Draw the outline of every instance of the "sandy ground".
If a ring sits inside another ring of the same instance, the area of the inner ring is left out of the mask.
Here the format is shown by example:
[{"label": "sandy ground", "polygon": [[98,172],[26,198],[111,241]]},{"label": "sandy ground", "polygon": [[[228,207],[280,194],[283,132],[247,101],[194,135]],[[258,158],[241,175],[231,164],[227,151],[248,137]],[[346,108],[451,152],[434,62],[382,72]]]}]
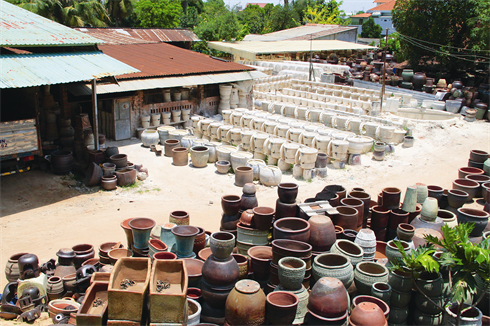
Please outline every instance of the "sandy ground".
[{"label": "sandy ground", "polygon": [[[36,253],[42,263],[54,257],[58,249],[84,243],[93,244],[96,248],[102,243],[110,241],[127,242],[119,222],[129,217],[149,217],[161,224],[167,222],[170,211],[183,210],[189,212],[192,225],[200,226],[209,231],[218,231],[221,217],[220,197],[227,194],[241,195],[241,188],[234,186],[234,176],[217,174],[213,163],[202,169],[173,166],[171,158],[162,156],[158,157],[147,148],[142,147],[138,139],[108,144],[118,146],[121,153],[125,153],[133,163],[141,163],[149,169],[149,178],[139,182],[134,187],[107,192],[98,187],[88,188],[82,186],[69,176],[60,176],[37,170],[1,178],[1,249],[0,266],[4,266],[11,255],[20,252]],[[314,178],[312,182],[294,179],[290,172],[283,175],[282,182],[293,181],[299,184],[299,197],[301,201],[314,195],[329,184],[341,184],[349,190],[353,187],[362,187],[373,197],[385,187],[393,185],[405,191],[407,186],[420,182],[451,188],[451,183],[457,176],[459,167],[467,166],[469,151],[475,149],[490,151],[490,124],[486,122],[467,123],[461,120],[456,125],[443,127],[423,125],[414,128],[415,144],[411,149],[400,146],[382,162],[372,160],[372,154],[362,155],[362,166],[348,166],[343,170],[329,169],[327,179]],[[260,205],[274,207],[277,196],[277,188],[257,185],[257,197]],[[34,324],[48,325],[50,321],[44,318]],[[2,289],[8,281],[2,276],[0,283]],[[481,208],[482,202],[477,202],[470,205]],[[0,320],[0,324],[13,324]]]}]

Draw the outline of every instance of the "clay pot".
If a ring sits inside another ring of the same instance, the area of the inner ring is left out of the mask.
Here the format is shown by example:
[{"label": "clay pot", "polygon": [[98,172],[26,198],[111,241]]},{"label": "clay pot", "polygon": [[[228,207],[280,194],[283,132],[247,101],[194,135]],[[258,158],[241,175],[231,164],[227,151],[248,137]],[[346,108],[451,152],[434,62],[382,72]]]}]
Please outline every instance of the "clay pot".
[{"label": "clay pot", "polygon": [[49,301],[53,300],[58,299],[62,296],[64,291],[63,282],[61,278],[57,276],[53,276],[48,279],[47,286],[47,293]]},{"label": "clay pot", "polygon": [[307,265],[306,264],[308,270],[311,266],[312,246],[309,244],[304,242],[286,239],[272,240],[272,263],[277,265],[279,260],[284,257],[297,257],[303,259]]},{"label": "clay pot", "polygon": [[305,262],[299,258],[293,257],[284,257],[279,260],[278,269],[278,274],[280,283],[285,290],[289,290],[293,291],[301,289],[303,280],[305,278],[306,266]]},{"label": "clay pot", "polygon": [[210,255],[205,261],[202,267],[202,277],[206,283],[214,288],[231,288],[234,283],[238,280],[240,274],[238,265],[235,259],[231,256],[225,259],[221,260],[216,259],[213,255]]},{"label": "clay pot", "polygon": [[280,183],[277,190],[278,192],[279,200],[284,203],[288,203],[290,204],[295,203],[298,192],[298,185],[294,183]]},{"label": "clay pot", "polygon": [[101,167],[97,164],[93,162],[92,162],[87,170],[85,175],[84,184],[89,187],[94,186],[99,184],[103,175],[103,171]]},{"label": "clay pot", "polygon": [[381,326],[388,325],[388,322],[385,318],[383,311],[376,304],[368,302],[362,302],[353,309],[351,314],[349,318],[349,325],[355,326],[359,325],[372,326]]},{"label": "clay pot", "polygon": [[80,245],[73,246],[72,249],[75,253],[75,258],[74,256],[73,262],[75,266],[76,269],[80,268],[83,262],[87,260],[95,257],[95,253],[94,248],[92,245],[88,244],[78,244]]},{"label": "clay pot", "polygon": [[[397,261],[397,258],[401,258],[402,256],[398,249],[393,240],[389,241],[388,241],[386,249],[386,255],[389,261],[393,262]],[[407,254],[410,250],[410,247],[408,243],[402,240],[399,241]]]},{"label": "clay pot", "polygon": [[389,209],[382,206],[380,206],[376,205],[371,208],[371,228],[374,229],[386,228],[388,227],[389,217],[390,210]]},{"label": "clay pot", "polygon": [[176,240],[176,244],[177,250],[176,248],[178,258],[191,258],[195,255],[193,251],[194,242],[195,238],[199,232],[199,230],[197,227],[186,225],[177,225],[170,230],[174,235]]},{"label": "clay pot", "polygon": [[11,256],[10,257],[7,263],[6,262],[5,273],[6,277],[9,282],[15,282],[19,279],[19,275],[18,260],[21,256],[28,254],[26,253],[18,253]]},{"label": "clay pot", "polygon": [[191,162],[193,167],[200,168],[206,167],[209,159],[209,148],[205,146],[193,146],[195,147],[191,147],[190,152]]},{"label": "clay pot", "polygon": [[[361,191],[352,191],[348,194],[348,198],[353,198],[361,200],[364,203],[363,210],[364,208],[363,215],[364,216],[367,218],[369,211],[371,196],[365,192]],[[363,224],[361,223],[357,225],[360,226]]]},{"label": "clay pot", "polygon": [[359,295],[355,297],[354,297],[352,301],[352,305],[355,307],[359,305],[360,303],[367,302],[376,304],[383,312],[386,320],[387,319],[388,319],[390,313],[390,309],[389,305],[380,299],[372,296],[364,295]]},{"label": "clay pot", "polygon": [[335,278],[329,277],[323,277],[317,281],[311,290],[308,301],[307,307],[309,312],[316,316],[331,319],[332,322],[336,319],[343,318],[347,315],[348,303],[348,294],[342,282]]},{"label": "clay pot", "polygon": [[228,232],[216,232],[211,235],[210,240],[210,247],[213,255],[218,259],[225,259],[229,257],[232,252],[235,245],[236,240],[234,235]]},{"label": "clay pot", "polygon": [[267,298],[267,320],[269,324],[276,325],[288,325],[292,324],[295,318],[297,308],[299,301],[298,297],[294,294],[289,292],[283,291],[276,291],[268,294],[266,300]]},{"label": "clay pot", "polygon": [[364,218],[364,205],[365,205],[363,201],[359,199],[350,197],[351,198],[345,198],[340,200],[340,205],[355,208],[358,212],[357,228],[362,226]]},{"label": "clay pot", "polygon": [[66,174],[70,172],[73,166],[74,158],[73,160],[73,155],[71,151],[55,151],[51,153],[51,155],[50,160],[52,169],[55,174],[59,174],[61,175]]},{"label": "clay pot", "polygon": [[190,219],[189,214],[185,211],[174,211],[170,213],[169,220],[170,223],[173,223],[177,225],[189,225],[190,221]]},{"label": "clay pot", "polygon": [[427,186],[428,190],[428,196],[434,198],[438,201],[438,205],[442,198],[444,191],[445,190],[441,187],[434,185],[429,185]]},{"label": "clay pot", "polygon": [[178,166],[186,166],[188,163],[188,157],[189,157],[188,153],[188,149],[184,147],[176,147],[172,148],[172,153],[173,165]]},{"label": "clay pot", "polygon": [[137,249],[144,249],[148,248],[148,242],[150,235],[151,231],[156,224],[154,220],[147,218],[133,218],[127,223],[131,228],[133,236],[133,247]]},{"label": "clay pot", "polygon": [[150,239],[148,243],[149,247],[149,254],[150,258],[153,258],[153,255],[157,252],[161,252],[168,251],[168,248],[166,244],[160,240],[158,239]]},{"label": "clay pot", "polygon": [[262,325],[265,321],[265,313],[266,299],[265,295],[261,289],[260,284],[252,280],[242,280],[237,282],[233,290],[230,292],[226,301],[225,312],[226,325]]},{"label": "clay pot", "polygon": [[125,154],[115,154],[111,156],[109,158],[112,163],[116,165],[116,169],[120,169],[126,167],[127,165],[127,155]]},{"label": "clay pot", "polygon": [[235,185],[239,187],[243,187],[246,183],[252,183],[253,181],[253,169],[250,167],[244,166],[240,166],[235,169]]},{"label": "clay pot", "polygon": [[239,280],[244,279],[248,277],[249,269],[249,262],[248,257],[240,254],[232,254],[233,259],[234,258],[238,265],[239,269]]},{"label": "clay pot", "polygon": [[357,229],[359,212],[358,210],[352,207],[342,206],[336,207],[338,214],[331,215],[331,218],[334,224],[343,227],[345,231],[345,229],[353,229],[353,230]]},{"label": "clay pot", "polygon": [[221,174],[225,174],[228,173],[230,166],[230,162],[228,161],[222,160],[215,162],[216,169],[217,167],[217,172]]},{"label": "clay pot", "polygon": [[404,210],[398,208],[396,209],[392,209],[390,213],[389,222],[389,229],[394,230],[396,230],[398,225],[401,223],[408,223],[409,215],[409,213],[404,211]]},{"label": "clay pot", "polygon": [[415,281],[417,285],[423,293],[430,297],[436,297],[440,296],[443,292],[444,288],[444,281],[440,273],[435,273],[423,272]]},{"label": "clay pot", "polygon": [[349,288],[352,283],[354,278],[353,267],[349,258],[343,255],[334,253],[325,253],[315,257],[312,270],[314,280],[317,281],[323,277],[330,277],[338,279],[344,284],[345,288]]},{"label": "clay pot", "polygon": [[374,260],[376,248],[376,237],[374,231],[370,229],[361,229],[358,233],[354,242],[360,246],[363,250],[364,254],[363,255],[363,260]]},{"label": "clay pot", "polygon": [[256,188],[254,184],[252,183],[248,183],[243,186],[242,191],[243,193],[241,199],[240,210],[244,211],[258,206],[258,202],[255,194],[256,192]]},{"label": "clay pot", "polygon": [[254,246],[249,249],[247,253],[251,260],[251,269],[253,270],[255,279],[263,281],[268,279],[269,277],[270,263],[272,259],[272,248],[265,246]]},{"label": "clay pot", "polygon": [[357,235],[357,231],[350,229],[344,229],[342,233],[342,234],[341,238],[345,240],[352,241],[350,242],[355,242],[355,239]]},{"label": "clay pot", "polygon": [[253,215],[254,217],[253,210],[251,209],[246,209],[240,216],[240,223],[245,226],[252,227],[254,226],[253,221]]},{"label": "clay pot", "polygon": [[450,189],[449,191],[448,189],[448,202],[449,206],[453,208],[457,208],[462,207],[467,200],[469,196],[469,195],[466,191],[454,189]]},{"label": "clay pot", "polygon": [[323,192],[328,192],[326,191],[333,192],[339,195],[339,199],[342,199],[346,197],[346,190],[343,186],[339,185],[327,185],[323,190]]},{"label": "clay pot", "polygon": [[158,252],[154,254],[153,257],[154,260],[173,260],[177,259],[177,257],[174,253],[170,252]]},{"label": "clay pot", "polygon": [[112,176],[108,177],[103,176],[102,178],[101,176],[101,185],[103,189],[109,191],[113,190],[117,188],[117,178],[116,176]]},{"label": "clay pot", "polygon": [[[476,307],[468,305],[470,304],[463,303],[463,309],[464,313],[461,314],[460,321],[459,325],[481,325],[483,316],[481,311]],[[444,321],[448,326],[453,326],[458,324],[456,319],[458,315],[459,304],[455,302],[450,304],[445,307],[445,312],[446,312]]]},{"label": "clay pot", "polygon": [[490,182],[490,176],[484,175],[467,175],[465,178],[465,179],[477,182],[480,184],[480,187],[477,189],[475,197],[478,198],[484,197],[483,196],[483,191],[484,189],[486,193],[486,189],[483,188],[483,184]]},{"label": "clay pot", "polygon": [[166,139],[164,142],[164,156],[171,157],[173,156],[173,148],[179,147],[180,145],[180,141],[177,139]]},{"label": "clay pot", "polygon": [[393,187],[388,187],[383,189],[382,194],[382,206],[386,208],[391,210],[396,209],[400,207],[400,202],[401,190],[397,188]]},{"label": "clay pot", "polygon": [[390,304],[390,302],[392,290],[391,286],[388,283],[384,282],[380,282],[378,283],[374,283],[371,288],[371,295],[383,301],[388,304]]},{"label": "clay pot", "polygon": [[355,266],[362,261],[363,257],[363,249],[358,245],[353,242],[346,240],[337,240],[331,248],[331,253],[335,253],[343,255],[349,258],[353,266]]},{"label": "clay pot", "polygon": [[463,179],[468,175],[482,175],[485,173],[484,170],[478,168],[470,167],[463,167],[458,169],[458,177],[459,179]]},{"label": "clay pot", "polygon": [[204,229],[199,227],[198,226],[199,231],[194,240],[193,252],[197,255],[199,251],[203,249],[206,245],[206,234]]},{"label": "clay pot", "polygon": [[470,153],[470,157],[469,159],[474,162],[480,163],[484,163],[489,157],[489,153],[485,151],[479,150],[471,150]]},{"label": "clay pot", "polygon": [[398,225],[397,230],[397,236],[399,240],[410,242],[414,235],[415,231],[415,227],[414,227],[411,225],[406,223],[402,223]]},{"label": "clay pot", "polygon": [[336,239],[341,239],[342,234],[344,230],[341,226],[335,226],[335,229]]},{"label": "clay pot", "polygon": [[110,251],[109,250],[108,256],[110,260],[111,264],[111,265],[115,265],[115,264],[119,258],[126,257],[132,257],[133,254],[131,250],[126,249],[122,248],[117,248],[119,249],[114,249]]},{"label": "clay pot", "polygon": [[405,272],[397,270],[395,270],[390,273],[389,277],[388,282],[392,288],[392,289],[396,290],[400,292],[409,292],[412,290],[413,280],[412,275],[408,270]]},{"label": "clay pot", "polygon": [[274,222],[274,226],[273,235],[274,239],[287,239],[308,242],[310,235],[310,223],[300,218],[292,217],[286,217],[288,218],[283,218]]},{"label": "clay pot", "polygon": [[480,186],[478,182],[460,178],[453,181],[453,189],[465,191],[468,195],[466,202],[471,202],[471,201],[476,195],[477,191]]},{"label": "clay pot", "polygon": [[388,269],[384,266],[376,263],[370,262],[362,262],[357,264],[354,272],[354,280],[357,290],[359,294],[370,295],[371,291],[372,284],[379,282],[387,282],[389,273]]},{"label": "clay pot", "polygon": [[116,177],[117,175],[117,181],[119,186],[128,186],[134,184],[136,180],[137,175],[137,171],[134,169],[132,169],[125,168],[118,171],[115,171]]},{"label": "clay pot", "polygon": [[333,224],[331,219],[327,216],[321,215],[313,215],[308,221],[310,224],[310,236],[308,241],[312,246],[314,251],[329,251],[331,247],[336,241],[335,228]]},{"label": "clay pot", "polygon": [[254,208],[253,209],[253,224],[255,228],[262,231],[266,231],[270,229],[271,227],[275,211],[273,208],[267,207],[256,207]]},{"label": "clay pot", "polygon": [[226,195],[221,198],[221,204],[224,214],[229,216],[233,216],[237,215],[240,208],[241,199],[239,196],[233,195]]},{"label": "clay pot", "polygon": [[296,202],[291,204],[284,203],[277,199],[276,202],[275,215],[275,219],[276,221],[285,217],[298,216],[298,207]]},{"label": "clay pot", "polygon": [[202,270],[204,263],[204,262],[198,259],[186,258],[184,259],[183,259],[185,266],[187,270],[188,280],[188,287],[193,287],[198,288],[201,286]]},{"label": "clay pot", "polygon": [[481,210],[469,208],[458,208],[457,215],[458,223],[474,223],[474,229],[470,232],[470,237],[481,237],[483,232],[487,226],[490,215],[488,212]]}]

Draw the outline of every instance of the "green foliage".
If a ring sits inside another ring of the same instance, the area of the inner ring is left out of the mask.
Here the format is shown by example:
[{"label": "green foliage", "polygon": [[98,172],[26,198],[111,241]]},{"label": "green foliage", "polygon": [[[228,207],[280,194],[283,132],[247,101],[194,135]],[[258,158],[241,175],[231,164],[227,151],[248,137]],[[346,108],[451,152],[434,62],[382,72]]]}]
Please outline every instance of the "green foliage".
[{"label": "green foliage", "polygon": [[182,14],[182,7],[179,0],[140,0],[135,5],[135,11],[140,27],[149,28],[174,28],[178,26],[180,21],[180,17]]},{"label": "green foliage", "polygon": [[394,241],[394,242],[402,256],[403,257],[392,263],[393,269],[403,271],[407,269],[411,271],[415,278],[419,277],[421,273],[426,271],[431,272],[439,272],[439,265],[437,261],[435,261],[432,255],[436,252],[432,245],[419,246],[415,250],[413,249],[407,254],[404,249],[400,241]]},{"label": "green foliage", "polygon": [[379,38],[381,37],[382,27],[379,25],[375,23],[374,19],[371,17],[369,19],[362,24],[362,28],[361,37],[366,38]]},{"label": "green foliage", "polygon": [[121,26],[122,21],[130,16],[133,12],[133,4],[131,0],[107,0],[105,4],[108,14],[112,21],[116,27]]},{"label": "green foliage", "polygon": [[238,13],[237,16],[239,20],[242,25],[248,29],[248,33],[255,34],[259,34],[263,33],[265,24],[265,10],[257,5],[251,5],[249,4],[246,8]]},{"label": "green foliage", "polygon": [[187,9],[187,13],[182,15],[180,21],[180,27],[185,28],[193,28],[198,24],[199,20],[198,11],[195,7],[190,7],[190,5]]},{"label": "green foliage", "polygon": [[342,1],[338,2],[335,0],[329,0],[326,4],[323,0],[321,1],[316,1],[308,5],[305,11],[304,20],[305,23],[332,24],[340,24],[344,25],[344,21],[342,17],[345,13],[339,9],[342,4]]},{"label": "green foliage", "polygon": [[270,16],[269,23],[265,30],[266,33],[287,29],[299,26],[299,16],[296,11],[289,6],[287,7],[283,7],[280,5],[276,5],[272,10]]},{"label": "green foliage", "polygon": [[230,41],[239,39],[240,34],[242,27],[239,23],[237,16],[234,10],[229,10],[225,5],[224,0],[210,0],[205,2],[203,11],[200,16],[199,23],[194,30],[194,31],[199,38],[204,41],[219,41],[223,40]]},{"label": "green foliage", "polygon": [[[402,50],[399,33],[396,32],[389,35],[387,45],[388,43],[388,50],[393,51],[396,62],[401,62],[405,61],[404,51]],[[381,48],[385,47],[386,43],[386,42],[385,38],[381,38],[380,41],[380,46]]]}]

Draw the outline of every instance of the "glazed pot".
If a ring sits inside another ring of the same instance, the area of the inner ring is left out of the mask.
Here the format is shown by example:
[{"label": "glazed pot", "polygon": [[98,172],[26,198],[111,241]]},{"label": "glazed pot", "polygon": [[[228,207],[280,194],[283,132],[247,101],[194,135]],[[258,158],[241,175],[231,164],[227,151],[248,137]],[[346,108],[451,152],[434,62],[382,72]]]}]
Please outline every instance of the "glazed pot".
[{"label": "glazed pot", "polygon": [[260,287],[260,284],[252,280],[242,280],[237,282],[233,290],[230,292],[226,301],[225,312],[226,325],[262,325],[265,321],[265,317],[266,299],[265,295]]},{"label": "glazed pot", "polygon": [[480,163],[484,163],[489,157],[489,153],[485,151],[479,150],[471,150],[470,153],[470,157],[469,159],[474,162]]},{"label": "glazed pot", "polygon": [[384,282],[376,282],[378,283],[373,283],[371,289],[371,296],[375,297],[383,301],[389,305],[392,292],[392,288],[391,287],[388,283]]},{"label": "glazed pot", "polygon": [[292,217],[286,217],[288,218],[283,218],[274,222],[274,226],[273,235],[274,239],[287,239],[308,242],[310,235],[310,223],[300,218]]},{"label": "glazed pot", "polygon": [[358,295],[352,299],[352,303],[353,307],[355,307],[361,303],[366,302],[373,303],[377,305],[383,311],[385,318],[387,320],[390,314],[390,308],[388,304],[380,299],[379,298],[367,295]]},{"label": "glazed pot", "polygon": [[423,313],[418,309],[417,308],[413,310],[413,323],[416,325],[441,325],[443,321],[443,313],[433,314],[425,314]]},{"label": "glazed pot", "polygon": [[270,263],[272,259],[272,248],[267,246],[255,246],[248,249],[247,253],[251,260],[251,268],[254,273],[254,279],[262,281],[268,280],[269,276],[270,268]]},{"label": "glazed pot", "polygon": [[74,256],[73,262],[75,266],[76,269],[80,268],[83,262],[87,260],[95,257],[95,253],[94,248],[92,245],[88,244],[78,244],[80,245],[73,246],[72,249],[75,253],[75,258]]},{"label": "glazed pot", "polygon": [[154,220],[147,218],[132,218],[128,223],[132,231],[133,237],[133,247],[137,249],[144,249],[148,248],[148,239],[149,241],[151,231],[156,224]]},{"label": "glazed pot", "polygon": [[288,325],[292,324],[295,318],[297,308],[299,301],[298,297],[294,294],[289,292],[283,291],[276,291],[268,294],[266,300],[267,298],[267,304],[266,308],[267,314],[267,320],[269,324],[276,325]]},{"label": "glazed pot", "polygon": [[386,208],[385,207],[376,205],[371,208],[371,228],[374,229],[387,228],[388,226],[389,219],[390,209]]},{"label": "glazed pot", "polygon": [[471,202],[471,201],[476,195],[476,193],[480,185],[478,182],[470,180],[464,179],[457,179],[453,181],[453,189],[465,191],[468,195],[466,202]]},{"label": "glazed pot", "polygon": [[475,209],[469,208],[458,208],[457,213],[458,224],[465,223],[474,223],[474,228],[471,232],[469,236],[472,237],[481,237],[483,232],[487,226],[490,214],[482,210]]},{"label": "glazed pot", "polygon": [[174,156],[173,155],[172,149],[180,146],[180,141],[177,139],[166,139],[164,142],[164,156],[170,157]]},{"label": "glazed pot", "polygon": [[[386,251],[386,253],[385,251],[387,257],[390,262],[394,262],[397,261],[397,258],[402,258],[402,256],[394,242],[394,240],[390,240],[387,244]],[[400,242],[404,249],[405,253],[409,253],[410,251],[410,247],[408,243],[402,240],[400,240]]]},{"label": "glazed pot", "polygon": [[234,216],[238,214],[240,207],[241,202],[241,198],[239,196],[233,195],[226,195],[221,198],[221,203],[222,209],[225,215],[232,216]]},{"label": "glazed pot", "polygon": [[382,192],[382,206],[386,208],[391,210],[399,208],[400,204],[400,202],[401,190],[397,188],[391,187],[387,187],[389,188],[384,188]]},{"label": "glazed pot", "polygon": [[405,307],[409,305],[411,299],[412,291],[400,291],[392,289],[390,307],[401,308]]},{"label": "glazed pot", "polygon": [[119,186],[126,186],[134,184],[136,180],[137,172],[135,169],[131,169],[125,168],[123,169],[118,171],[114,171],[117,177],[117,182]]},{"label": "glazed pot", "polygon": [[350,259],[351,263],[354,267],[360,262],[362,261],[364,252],[362,248],[358,245],[351,241],[342,239],[343,240],[337,240],[331,248],[330,252],[346,256]]},{"label": "glazed pot", "polygon": [[308,221],[310,224],[310,236],[308,241],[312,246],[314,251],[318,251],[321,252],[325,251],[329,251],[331,247],[336,241],[335,229],[334,225],[331,220],[328,216],[320,215],[313,215]]},{"label": "glazed pot", "polygon": [[399,240],[404,240],[402,241],[410,242],[414,235],[415,231],[415,227],[409,224],[405,223],[402,223],[398,225],[397,230],[397,236]]},{"label": "glazed pot", "polygon": [[231,255],[227,258],[219,260],[214,255],[210,255],[205,261],[202,270],[202,275],[206,283],[214,287],[221,287],[225,288],[229,287],[237,281],[240,273],[238,265],[235,259]]},{"label": "glazed pot", "polygon": [[297,257],[303,259],[307,265],[306,267],[308,270],[311,266],[312,246],[309,244],[304,242],[286,239],[272,240],[272,263],[277,265],[279,260],[284,257]]},{"label": "glazed pot", "polygon": [[348,300],[349,302],[347,291],[341,281],[335,278],[329,277],[323,277],[317,281],[311,290],[308,301],[307,307],[309,312],[313,314],[324,318],[335,319],[342,318],[347,315],[348,305]]},{"label": "glazed pot", "polygon": [[333,223],[342,227],[345,229],[350,229],[354,230],[357,229],[359,212],[358,210],[352,207],[341,206],[336,207],[338,213],[331,216]]},{"label": "glazed pot", "polygon": [[387,282],[389,273],[388,269],[384,266],[380,264],[371,262],[361,262],[356,265],[354,273],[354,281],[359,294],[370,295],[371,291],[372,284],[379,282]]},{"label": "glazed pot", "polygon": [[293,257],[284,257],[279,260],[278,267],[278,274],[280,283],[285,290],[295,291],[301,289],[303,280],[305,278],[306,266],[305,262],[299,258]]},{"label": "glazed pot", "polygon": [[363,260],[373,260],[375,255],[376,247],[376,237],[374,231],[370,229],[361,229],[358,233],[356,237],[354,242],[360,246],[363,250],[364,254],[363,255]]},{"label": "glazed pot", "polygon": [[197,227],[186,225],[177,225],[170,230],[174,234],[176,241],[176,252],[178,258],[191,258],[195,255],[193,252],[194,240],[198,233],[199,233],[199,229]]},{"label": "glazed pot", "polygon": [[233,259],[234,258],[238,265],[239,269],[239,280],[244,279],[248,277],[249,269],[249,262],[248,257],[240,254],[232,254]]},{"label": "glazed pot", "polygon": [[184,147],[175,147],[173,148],[172,149],[172,153],[173,165],[178,166],[186,166],[188,163],[188,149]]},{"label": "glazed pot", "polygon": [[415,305],[417,309],[421,312],[425,314],[436,315],[442,312],[441,311],[438,307],[442,307],[445,303],[445,299],[443,295],[436,297],[431,297],[431,300],[435,302],[437,304],[435,305],[418,292],[416,292],[415,297]]},{"label": "glazed pot", "polygon": [[314,280],[317,281],[323,277],[331,277],[339,279],[344,285],[348,289],[351,285],[353,281],[354,277],[353,267],[349,258],[346,256],[340,254],[330,253],[325,253],[315,257],[312,271]]},{"label": "glazed pot", "polygon": [[190,258],[186,258],[184,259],[183,259],[185,266],[187,270],[188,280],[188,287],[191,287],[200,288],[201,286],[202,271],[204,263],[202,260]]},{"label": "glazed pot", "polygon": [[232,252],[235,245],[235,237],[232,233],[226,232],[216,232],[211,235],[210,240],[210,246],[212,253],[216,259],[225,259],[229,257]]},{"label": "glazed pot", "polygon": [[277,193],[278,191],[279,200],[284,203],[288,203],[290,204],[295,203],[298,192],[298,185],[294,183],[279,183],[278,186]]},{"label": "glazed pot", "polygon": [[243,187],[246,183],[252,183],[253,181],[253,171],[251,167],[244,166],[240,166],[235,169],[235,185],[239,187]]},{"label": "glazed pot", "polygon": [[205,146],[193,146],[195,147],[191,147],[190,152],[191,161],[193,166],[197,168],[201,168],[206,167],[208,162],[209,156],[209,148]]},{"label": "glazed pot", "polygon": [[[461,316],[459,325],[482,325],[482,313],[477,307],[471,306],[468,304],[464,303],[463,308],[464,314],[463,312]],[[457,320],[459,305],[458,303],[452,303],[445,306],[444,324],[452,326],[458,325]]]},{"label": "glazed pot", "polygon": [[393,289],[402,292],[410,292],[412,288],[413,281],[412,274],[408,272],[408,270],[405,272],[397,270],[395,270],[390,273],[388,282],[392,288]]},{"label": "glazed pot", "polygon": [[110,156],[110,158],[109,158],[112,163],[116,165],[116,169],[120,169],[126,167],[127,165],[127,155],[125,154],[117,154]]},{"label": "glazed pot", "polygon": [[440,296],[443,292],[444,288],[444,281],[440,273],[435,273],[423,272],[415,281],[420,290],[428,296],[431,297],[436,297]]},{"label": "glazed pot", "polygon": [[454,189],[450,189],[449,191],[448,189],[448,203],[450,207],[455,208],[459,208],[463,206],[466,202],[469,196],[469,195],[466,191]]},{"label": "glazed pot", "polygon": [[459,179],[463,179],[468,175],[484,175],[484,170],[478,168],[472,167],[463,167],[458,169],[458,177]]},{"label": "glazed pot", "polygon": [[197,255],[199,251],[206,247],[207,237],[206,231],[203,228],[199,227],[198,226],[199,232],[194,240],[193,252]]},{"label": "glazed pot", "polygon": [[175,244],[176,244],[175,237],[171,231],[172,228],[176,226],[176,224],[174,223],[166,223],[161,226],[160,240],[166,244],[167,246],[169,251],[174,252],[176,251]]},{"label": "glazed pot", "polygon": [[113,190],[117,188],[117,181],[118,183],[117,177],[113,175],[114,176],[107,176],[109,177],[103,176],[101,178],[101,185],[103,189],[109,191]]},{"label": "glazed pot", "polygon": [[437,199],[429,197],[427,197],[424,202],[422,206],[421,214],[421,218],[426,221],[430,222],[434,222],[437,216],[438,208],[438,204]]},{"label": "glazed pot", "polygon": [[414,74],[413,75],[412,82],[415,90],[421,90],[423,86],[426,82],[426,74],[422,72],[418,72]]},{"label": "glazed pot", "polygon": [[189,214],[185,211],[174,211],[170,213],[169,220],[170,223],[173,223],[177,225],[189,225],[190,223],[190,219]]}]

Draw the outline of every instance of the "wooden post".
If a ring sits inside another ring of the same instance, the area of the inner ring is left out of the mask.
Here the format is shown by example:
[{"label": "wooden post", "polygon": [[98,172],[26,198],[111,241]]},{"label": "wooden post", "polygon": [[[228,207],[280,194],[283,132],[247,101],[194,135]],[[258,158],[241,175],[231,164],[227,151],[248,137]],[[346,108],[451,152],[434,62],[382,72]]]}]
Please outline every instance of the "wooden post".
[{"label": "wooden post", "polygon": [[99,135],[98,130],[98,122],[97,97],[96,84],[96,80],[95,77],[92,81],[92,106],[93,122],[94,144],[95,150],[99,150],[99,146],[98,135]]},{"label": "wooden post", "polygon": [[384,50],[383,61],[383,67],[382,74],[383,72],[382,86],[380,104],[380,111],[382,114],[383,97],[384,99],[385,91],[385,85],[386,67],[386,54],[387,50],[388,32],[388,27],[386,30],[386,38]]}]

